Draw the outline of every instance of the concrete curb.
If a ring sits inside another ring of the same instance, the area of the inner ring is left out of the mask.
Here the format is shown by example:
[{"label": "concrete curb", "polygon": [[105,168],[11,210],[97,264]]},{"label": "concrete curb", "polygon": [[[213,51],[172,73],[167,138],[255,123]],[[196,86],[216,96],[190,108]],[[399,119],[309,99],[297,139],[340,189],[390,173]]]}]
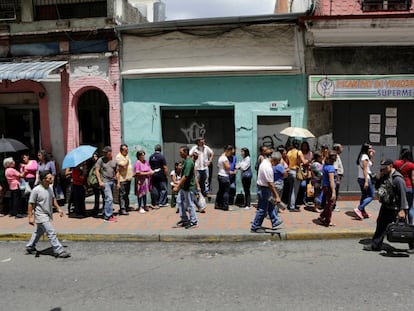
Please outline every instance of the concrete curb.
[{"label": "concrete curb", "polygon": [[[96,241],[105,242],[182,242],[209,243],[232,242],[248,242],[267,241],[296,240],[313,240],[336,239],[354,239],[369,238],[373,236],[373,231],[367,230],[348,230],[329,232],[320,232],[301,230],[290,232],[281,232],[257,234],[256,233],[238,234],[198,234],[184,235],[162,234],[105,234],[83,233],[62,233],[57,235],[61,241],[82,241],[91,242]],[[4,234],[0,234],[0,241],[27,241],[31,238],[31,233],[8,233]],[[45,235],[42,240],[48,240]]]}]

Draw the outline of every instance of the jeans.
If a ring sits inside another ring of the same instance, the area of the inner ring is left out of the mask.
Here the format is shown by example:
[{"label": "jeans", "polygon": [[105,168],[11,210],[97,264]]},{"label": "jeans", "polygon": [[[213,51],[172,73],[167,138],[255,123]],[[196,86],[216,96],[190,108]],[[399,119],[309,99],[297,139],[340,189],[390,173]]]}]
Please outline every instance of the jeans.
[{"label": "jeans", "polygon": [[245,206],[248,207],[250,206],[251,202],[251,192],[250,190],[252,177],[242,177],[241,181],[242,181],[243,190],[245,194]]},{"label": "jeans", "polygon": [[32,234],[31,238],[27,244],[26,247],[31,247],[35,248],[38,242],[45,232],[47,232],[46,233],[51,244],[52,245],[54,254],[59,254],[63,252],[64,250],[56,235],[56,232],[51,223],[50,221],[42,223],[37,223],[37,227],[35,232]]},{"label": "jeans", "polygon": [[94,200],[94,204],[93,211],[96,215],[99,211],[99,206],[100,196],[102,196],[102,199],[104,203],[105,197],[103,189],[98,186],[93,186]]},{"label": "jeans", "polygon": [[409,224],[414,224],[413,219],[414,221],[414,217],[413,194],[413,189],[411,188],[407,188],[406,195],[407,200],[409,208],[408,211],[408,218]]},{"label": "jeans", "polygon": [[105,219],[109,219],[113,214],[113,187],[115,186],[114,181],[108,181],[110,182],[105,182],[104,193],[105,198],[104,201],[104,217]]},{"label": "jeans", "polygon": [[11,197],[10,202],[11,200],[11,206],[10,215],[13,216],[19,215],[23,214],[22,201],[21,190],[19,189],[15,189],[17,190],[10,190]]},{"label": "jeans", "polygon": [[197,170],[197,176],[199,184],[201,189],[201,194],[202,192],[203,196],[206,196],[209,191],[208,186],[209,171],[208,168],[207,169],[201,170]]},{"label": "jeans", "polygon": [[360,204],[357,208],[361,211],[365,211],[365,207],[374,199],[374,188],[370,179],[368,179],[368,187],[366,190],[364,187],[365,179],[363,178],[358,178],[358,182],[360,186],[361,191],[361,195]]},{"label": "jeans", "polygon": [[72,185],[72,192],[73,198],[74,212],[78,215],[85,215],[86,211],[85,202],[85,189],[83,185]]},{"label": "jeans", "polygon": [[224,176],[218,175],[218,180],[219,188],[218,192],[216,196],[216,200],[215,205],[219,207],[224,209],[228,209],[229,203],[230,180],[228,176]]},{"label": "jeans", "polygon": [[[195,204],[194,203],[195,197],[193,192],[180,189],[177,196],[177,204],[181,219],[184,221],[186,221],[190,220],[191,223],[197,223],[198,221],[195,208]],[[189,218],[187,215],[187,210],[189,214]]]},{"label": "jeans", "polygon": [[289,176],[290,174],[293,178],[294,182],[293,181],[293,186],[290,195],[290,200],[289,209],[293,210],[294,209],[296,208],[296,199],[299,189],[301,181],[297,179],[296,178],[296,170],[289,169]]},{"label": "jeans", "polygon": [[130,203],[129,196],[131,184],[131,181],[129,180],[127,181],[120,182],[119,198],[120,208],[122,210],[127,210],[129,207]]},{"label": "jeans", "polygon": [[160,205],[166,205],[167,203],[168,197],[168,193],[167,182],[164,180],[154,179],[153,177],[152,182],[151,197],[151,201],[153,206]]},{"label": "jeans", "polygon": [[264,219],[266,215],[269,215],[272,225],[272,227],[277,225],[278,218],[277,211],[275,208],[275,205],[269,202],[269,198],[273,195],[269,187],[258,186],[257,192],[258,200],[257,212],[251,227],[252,230],[255,230],[261,227]]},{"label": "jeans", "polygon": [[331,223],[332,215],[333,208],[336,200],[334,201],[330,198],[332,198],[332,191],[330,187],[326,186],[322,189],[326,199],[326,205],[321,214],[320,215],[321,219],[322,218],[326,225],[328,225]]}]

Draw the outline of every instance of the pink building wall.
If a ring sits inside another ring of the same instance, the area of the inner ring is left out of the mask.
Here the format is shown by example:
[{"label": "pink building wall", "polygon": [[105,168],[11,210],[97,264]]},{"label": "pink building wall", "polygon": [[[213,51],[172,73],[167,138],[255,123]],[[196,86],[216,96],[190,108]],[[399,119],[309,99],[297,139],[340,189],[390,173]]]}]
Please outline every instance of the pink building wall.
[{"label": "pink building wall", "polygon": [[110,137],[112,148],[118,149],[121,143],[120,101],[119,88],[119,66],[117,57],[110,57],[109,72],[108,79],[96,76],[87,76],[69,82],[69,75],[65,74],[62,78],[62,112],[64,131],[64,135],[65,153],[80,145],[79,144],[79,121],[77,115],[77,108],[79,97],[85,92],[92,89],[97,89],[101,91],[107,96],[109,107]]},{"label": "pink building wall", "polygon": [[320,16],[329,16],[352,15],[382,15],[386,14],[388,15],[395,14],[399,15],[403,14],[414,13],[413,5],[409,11],[386,11],[366,12],[362,11],[361,6],[361,0],[319,0],[317,6],[316,10],[315,15]]}]

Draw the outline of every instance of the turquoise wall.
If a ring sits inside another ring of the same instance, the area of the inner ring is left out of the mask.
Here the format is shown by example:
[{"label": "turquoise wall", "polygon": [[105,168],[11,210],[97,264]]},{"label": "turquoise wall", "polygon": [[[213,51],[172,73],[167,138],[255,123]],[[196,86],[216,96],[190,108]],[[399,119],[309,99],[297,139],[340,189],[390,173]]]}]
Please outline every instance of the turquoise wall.
[{"label": "turquoise wall", "polygon": [[[191,108],[205,108],[214,107],[214,109],[234,107],[235,119],[235,140],[236,146],[245,146],[252,150],[252,160],[256,157],[257,144],[256,119],[257,115],[266,116],[291,116],[292,126],[306,126],[306,100],[307,88],[305,75],[267,75],[263,76],[231,76],[209,77],[189,77],[123,79],[123,98],[122,115],[123,141],[130,146],[131,156],[134,151],[142,148],[148,152],[152,152],[155,144],[162,143],[161,115],[160,108],[164,107],[180,109]],[[277,104],[275,108],[271,108],[272,102]]]}]

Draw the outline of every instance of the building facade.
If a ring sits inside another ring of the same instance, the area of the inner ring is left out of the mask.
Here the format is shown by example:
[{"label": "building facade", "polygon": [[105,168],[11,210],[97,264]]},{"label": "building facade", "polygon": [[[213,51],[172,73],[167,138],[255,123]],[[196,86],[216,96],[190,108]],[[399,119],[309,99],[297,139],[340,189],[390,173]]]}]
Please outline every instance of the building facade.
[{"label": "building facade", "polygon": [[301,23],[305,33],[305,61],[308,78],[308,126],[318,136],[331,136],[331,143],[335,142],[342,143],[345,148],[342,158],[346,171],[342,191],[347,192],[358,192],[356,159],[361,146],[365,142],[371,143],[377,151],[374,160],[375,171],[379,168],[378,163],[385,158],[397,159],[401,148],[413,149],[413,141],[410,134],[414,129],[411,116],[414,112],[414,82],[413,78],[414,64],[411,60],[414,50],[414,17],[411,1],[401,1],[364,0],[360,1],[320,1],[316,9],[315,16],[303,17]]},{"label": "building facade", "polygon": [[53,2],[46,0],[5,0],[0,3],[0,80],[0,130],[4,136],[17,139],[25,143],[34,155],[40,148],[52,153],[58,162],[62,161],[65,153],[81,144],[90,144],[100,147],[107,145],[118,147],[121,141],[119,79],[118,38],[114,25],[131,22],[136,23],[145,22],[136,8],[131,7],[127,1],[114,1],[58,0]]},{"label": "building facade", "polygon": [[180,159],[178,150],[181,145],[193,145],[198,137],[204,137],[207,144],[215,151],[214,174],[216,170],[217,158],[223,151],[224,144],[234,144],[237,148],[246,147],[251,151],[252,165],[256,164],[257,148],[263,144],[273,147],[286,143],[287,137],[278,133],[284,128],[291,125],[302,126],[306,123],[306,79],[304,74],[303,47],[297,24],[297,16],[276,16],[271,15],[259,18],[226,18],[158,23],[143,25],[118,27],[123,44],[121,51],[122,64],[121,68],[123,101],[122,108],[123,137],[133,152],[143,148],[147,153],[152,153],[154,145],[161,143],[170,168]]}]

